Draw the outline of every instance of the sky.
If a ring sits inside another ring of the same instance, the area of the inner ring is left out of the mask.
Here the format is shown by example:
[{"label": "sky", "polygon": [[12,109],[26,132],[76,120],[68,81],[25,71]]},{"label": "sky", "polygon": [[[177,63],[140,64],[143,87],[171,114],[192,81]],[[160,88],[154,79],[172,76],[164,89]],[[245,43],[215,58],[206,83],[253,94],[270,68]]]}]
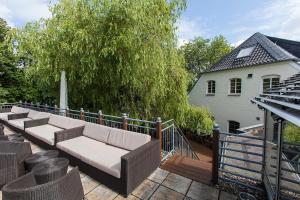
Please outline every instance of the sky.
[{"label": "sky", "polygon": [[[267,35],[300,41],[300,0],[187,0],[187,8],[176,25],[178,26],[177,32],[180,46],[190,41],[199,36],[206,38],[212,38],[218,35],[224,35],[232,45],[237,46],[250,36],[256,32],[260,32]],[[11,27],[21,27],[27,22],[35,21],[42,17],[45,18],[51,17],[48,7],[50,0],[0,0],[0,16],[6,20]]]}]

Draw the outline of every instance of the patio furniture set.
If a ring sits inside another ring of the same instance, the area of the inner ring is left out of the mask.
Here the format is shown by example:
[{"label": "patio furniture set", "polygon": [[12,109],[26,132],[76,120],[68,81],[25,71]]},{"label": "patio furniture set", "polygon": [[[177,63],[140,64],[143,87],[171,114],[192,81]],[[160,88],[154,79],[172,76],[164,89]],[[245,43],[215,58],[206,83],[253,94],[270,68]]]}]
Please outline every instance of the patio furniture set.
[{"label": "patio furniture set", "polygon": [[[158,139],[153,139],[148,135],[109,127],[80,120],[44,112],[40,112],[30,109],[14,106],[9,109],[7,108],[0,110],[0,123],[4,124],[45,149],[59,151],[59,157],[63,157],[68,159],[68,164],[63,160],[56,160],[61,158],[49,159],[43,162],[44,166],[55,169],[60,169],[57,176],[60,177],[60,173],[64,173],[65,167],[69,164],[78,167],[75,171],[80,170],[95,179],[112,189],[126,196],[128,195],[160,165],[160,143]],[[34,183],[32,173],[26,175],[7,185],[6,187],[16,187],[24,181],[32,186],[43,182],[38,179],[45,180],[48,174],[41,169],[36,169],[36,177]],[[42,160],[48,155],[35,155],[26,159],[28,168],[34,170],[35,167],[30,166],[37,160]],[[66,187],[57,186],[64,183],[61,179],[57,179],[53,191],[66,189]],[[76,186],[68,193],[76,192]],[[72,171],[65,176],[71,176],[74,172]],[[72,178],[67,178],[71,184]],[[55,153],[47,152],[50,156]],[[21,145],[27,143],[17,143]]]}]

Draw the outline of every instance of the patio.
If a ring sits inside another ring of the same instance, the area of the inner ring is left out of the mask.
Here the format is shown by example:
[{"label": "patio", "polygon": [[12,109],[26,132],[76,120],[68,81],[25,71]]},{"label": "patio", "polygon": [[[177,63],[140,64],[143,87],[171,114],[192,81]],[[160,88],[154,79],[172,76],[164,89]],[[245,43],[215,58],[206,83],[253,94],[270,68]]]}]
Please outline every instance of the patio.
[{"label": "patio", "polygon": [[[139,186],[129,195],[127,199],[135,200],[142,199],[174,199],[197,200],[209,200],[218,198],[218,189],[212,186],[209,186],[178,175],[159,168],[151,175]],[[86,175],[82,173],[80,175],[84,190],[85,198],[87,200],[114,200],[112,199],[118,200],[125,199],[124,197],[115,192]],[[221,199],[228,200],[232,199],[236,199],[236,197],[230,193],[222,192]],[[32,143],[31,142],[32,152],[36,153],[43,150],[43,149]],[[4,131],[6,135],[14,133],[6,127]],[[2,199],[2,194],[0,191],[0,200]],[[70,166],[69,170],[73,168]]]}]

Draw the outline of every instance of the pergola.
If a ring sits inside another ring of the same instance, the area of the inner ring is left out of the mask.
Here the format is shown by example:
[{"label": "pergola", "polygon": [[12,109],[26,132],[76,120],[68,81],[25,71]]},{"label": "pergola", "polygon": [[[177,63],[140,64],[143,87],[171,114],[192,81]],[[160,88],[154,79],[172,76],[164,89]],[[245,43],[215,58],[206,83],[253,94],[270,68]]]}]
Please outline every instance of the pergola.
[{"label": "pergola", "polygon": [[300,141],[290,141],[287,139],[285,130],[286,126],[293,126],[295,129],[300,128],[300,73],[299,73],[277,85],[258,97],[251,100],[253,103],[257,104],[259,108],[264,110],[264,134],[263,167],[263,182],[267,191],[268,197],[270,199],[296,199],[300,198]]}]

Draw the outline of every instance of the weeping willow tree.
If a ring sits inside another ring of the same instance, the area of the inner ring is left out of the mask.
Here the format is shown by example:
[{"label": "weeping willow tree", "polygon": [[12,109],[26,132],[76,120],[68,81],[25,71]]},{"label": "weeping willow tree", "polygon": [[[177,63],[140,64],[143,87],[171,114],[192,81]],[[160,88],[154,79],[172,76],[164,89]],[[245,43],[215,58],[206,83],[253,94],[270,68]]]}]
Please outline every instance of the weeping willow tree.
[{"label": "weeping willow tree", "polygon": [[28,69],[28,76],[40,86],[46,88],[58,95],[59,80],[61,70],[65,70],[67,74],[69,93],[69,107],[81,107],[92,110],[102,109],[105,113],[117,114],[124,112],[136,117],[150,118],[156,116],[167,118],[174,118],[183,123],[185,114],[189,109],[187,94],[188,77],[184,67],[184,60],[176,48],[176,21],[185,7],[185,0],[80,0],[61,0],[51,8],[52,18],[45,20],[41,20],[35,23],[27,24],[24,28],[17,30],[12,34],[10,39],[15,41],[17,52],[27,58],[26,65]]}]

